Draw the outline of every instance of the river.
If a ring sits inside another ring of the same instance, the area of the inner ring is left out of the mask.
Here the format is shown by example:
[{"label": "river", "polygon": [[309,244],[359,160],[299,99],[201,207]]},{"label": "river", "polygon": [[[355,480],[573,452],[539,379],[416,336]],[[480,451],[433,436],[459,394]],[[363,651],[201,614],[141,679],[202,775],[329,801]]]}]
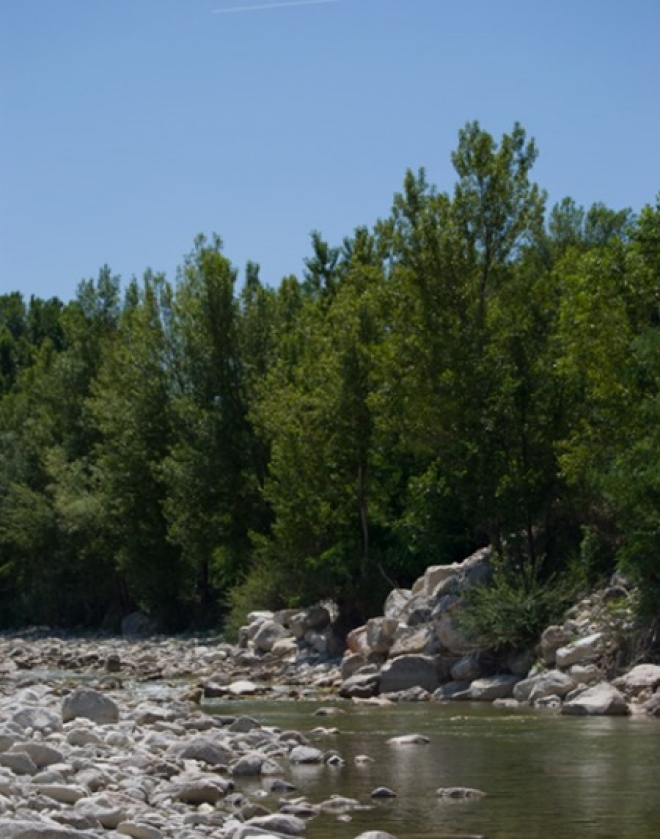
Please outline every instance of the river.
[{"label": "river", "polygon": [[[657,719],[602,717],[587,718],[563,717],[551,712],[514,712],[479,703],[411,703],[387,707],[341,704],[342,714],[325,718],[312,715],[320,703],[285,701],[240,701],[215,705],[214,712],[253,715],[263,724],[308,732],[319,726],[339,728],[340,734],[311,738],[318,748],[338,750],[346,762],[343,767],[295,766],[289,779],[298,786],[297,793],[317,804],[335,794],[356,798],[374,807],[352,813],[350,823],[325,814],[309,821],[306,839],[352,839],[362,831],[379,829],[390,832],[398,839],[437,839],[480,836],[490,839],[657,839],[660,835],[660,724]],[[437,787],[458,785],[480,788],[487,796],[473,801],[444,801],[436,796]],[[391,736],[420,733],[431,739],[428,745],[394,746],[386,742]],[[370,792],[381,785],[397,792],[395,799],[371,801]],[[355,766],[354,756],[365,753],[375,760],[366,766]]]}]

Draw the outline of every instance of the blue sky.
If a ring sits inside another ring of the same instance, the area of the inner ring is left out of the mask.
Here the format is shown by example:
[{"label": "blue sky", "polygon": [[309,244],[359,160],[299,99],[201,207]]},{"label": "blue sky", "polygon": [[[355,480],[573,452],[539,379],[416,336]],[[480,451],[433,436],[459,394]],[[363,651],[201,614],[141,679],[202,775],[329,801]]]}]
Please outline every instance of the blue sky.
[{"label": "blue sky", "polygon": [[221,234],[227,255],[241,270],[249,258],[261,264],[263,280],[276,285],[285,274],[300,273],[312,230],[317,229],[332,243],[387,214],[407,168],[426,167],[430,182],[451,191],[455,177],[449,160],[460,128],[473,118],[498,138],[519,120],[541,151],[533,175],[554,202],[568,194],[584,206],[599,200],[616,209],[654,203],[660,188],[660,8],[659,0],[453,0],[0,0],[0,293],[18,290],[27,296],[72,298],[79,280],[95,276],[106,262],[125,281],[149,267],[172,278],[199,232]]}]

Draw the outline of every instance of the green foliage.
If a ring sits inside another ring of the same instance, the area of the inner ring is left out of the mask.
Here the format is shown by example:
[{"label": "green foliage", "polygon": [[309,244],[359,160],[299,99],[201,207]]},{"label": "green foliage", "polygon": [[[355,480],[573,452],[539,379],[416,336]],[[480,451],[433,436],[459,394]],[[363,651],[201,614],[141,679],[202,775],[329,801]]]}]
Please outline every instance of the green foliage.
[{"label": "green foliage", "polygon": [[221,620],[227,610],[234,630],[250,610],[335,598],[348,625],[378,612],[391,585],[408,585],[430,564],[456,561],[487,541],[503,556],[492,587],[475,591],[467,618],[475,635],[503,648],[528,641],[564,600],[566,588],[593,584],[619,566],[641,585],[645,610],[660,610],[660,437],[660,206],[642,208],[638,216],[596,204],[586,209],[565,198],[545,216],[545,193],[531,180],[537,147],[518,124],[497,140],[473,121],[459,131],[454,190],[442,192],[428,183],[424,170],[408,172],[388,214],[371,229],[361,226],[335,247],[314,231],[301,279],[289,275],[273,288],[262,285],[257,264],[248,263],[242,285],[217,236],[197,238],[174,282],[150,272],[128,284],[122,300],[119,281],[106,266],[67,303],[0,295],[0,622],[101,623],[105,614],[141,608],[169,630]]},{"label": "green foliage", "polygon": [[553,576],[543,581],[538,574],[521,574],[512,561],[500,559],[494,566],[493,581],[476,586],[470,590],[464,599],[460,619],[461,627],[479,648],[500,651],[507,651],[524,649],[535,643],[544,628],[558,619],[567,605],[573,593],[565,580]]}]

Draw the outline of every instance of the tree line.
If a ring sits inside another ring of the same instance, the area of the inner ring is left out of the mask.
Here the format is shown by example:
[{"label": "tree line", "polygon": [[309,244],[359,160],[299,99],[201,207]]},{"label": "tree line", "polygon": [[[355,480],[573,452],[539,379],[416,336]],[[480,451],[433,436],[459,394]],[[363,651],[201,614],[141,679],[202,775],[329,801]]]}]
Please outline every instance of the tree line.
[{"label": "tree line", "polygon": [[453,192],[439,192],[422,171],[408,172],[388,214],[371,227],[359,227],[336,247],[314,232],[302,277],[287,276],[275,288],[260,281],[258,265],[248,262],[241,282],[218,237],[198,237],[173,281],[151,271],[123,286],[107,266],[81,285],[70,303],[10,293],[0,296],[0,625],[117,626],[121,616],[139,607],[167,631],[239,620],[247,609],[295,605],[333,597],[347,626],[378,612],[391,585],[407,585],[429,565],[459,560],[486,543],[497,552],[496,604],[530,602],[530,622],[574,580],[592,584],[618,568],[642,585],[642,609],[658,614],[660,590],[660,202],[635,214],[596,204],[586,209],[567,198],[548,210],[546,195],[531,178],[538,150],[519,124],[497,141],[475,121],[459,131]]}]

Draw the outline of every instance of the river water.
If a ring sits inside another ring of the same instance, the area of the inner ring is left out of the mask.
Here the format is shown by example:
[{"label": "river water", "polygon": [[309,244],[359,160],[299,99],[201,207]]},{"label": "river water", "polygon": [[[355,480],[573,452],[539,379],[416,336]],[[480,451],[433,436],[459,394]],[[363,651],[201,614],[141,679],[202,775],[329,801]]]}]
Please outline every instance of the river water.
[{"label": "river water", "polygon": [[[318,748],[338,750],[347,763],[342,767],[294,766],[288,779],[297,785],[297,792],[316,804],[336,794],[356,798],[373,808],[351,813],[350,823],[331,815],[321,815],[308,822],[306,839],[352,839],[363,831],[380,829],[391,833],[398,839],[437,839],[480,836],[490,839],[654,839],[660,838],[660,723],[657,719],[601,717],[591,718],[564,717],[552,712],[514,712],[478,703],[410,703],[385,707],[339,704],[342,714],[325,718],[312,715],[321,703],[285,701],[242,701],[215,705],[217,713],[250,714],[263,724],[308,732],[319,726],[339,728],[340,734],[310,738]],[[438,787],[459,785],[479,788],[488,794],[480,800],[445,801],[435,796]],[[428,745],[392,746],[387,738],[409,733],[420,733],[431,739]],[[395,799],[371,801],[370,792],[383,785],[398,793]],[[355,766],[354,756],[366,753],[375,760],[366,766]]]}]

